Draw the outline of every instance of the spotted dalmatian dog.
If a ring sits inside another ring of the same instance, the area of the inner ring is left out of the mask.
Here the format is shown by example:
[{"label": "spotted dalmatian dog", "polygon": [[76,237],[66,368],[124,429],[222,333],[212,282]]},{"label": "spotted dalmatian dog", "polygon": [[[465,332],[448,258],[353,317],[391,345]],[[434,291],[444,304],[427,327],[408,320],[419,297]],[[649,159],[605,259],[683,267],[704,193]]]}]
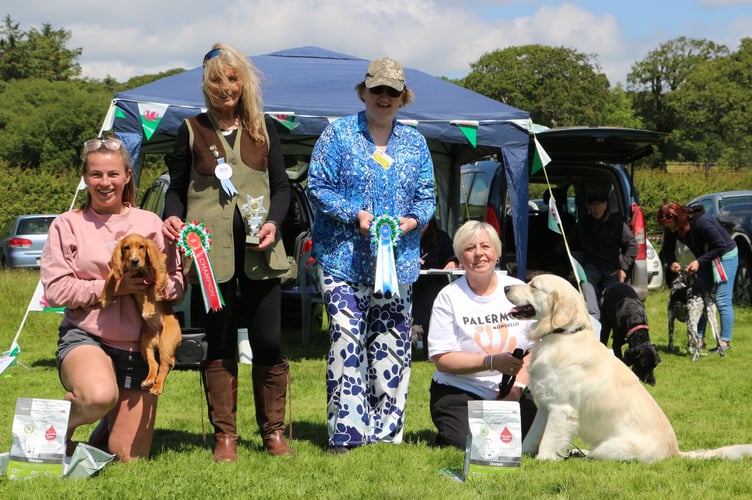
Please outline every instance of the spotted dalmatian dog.
[{"label": "spotted dalmatian dog", "polygon": [[688,350],[692,357],[692,361],[697,361],[700,356],[700,350],[704,347],[698,333],[698,323],[704,312],[717,345],[719,354],[722,358],[725,354],[720,339],[719,328],[717,320],[717,308],[709,292],[694,289],[694,275],[683,272],[679,272],[672,283],[668,306],[668,330],[669,340],[668,347],[669,351],[674,351],[674,324],[676,320],[687,324]]}]

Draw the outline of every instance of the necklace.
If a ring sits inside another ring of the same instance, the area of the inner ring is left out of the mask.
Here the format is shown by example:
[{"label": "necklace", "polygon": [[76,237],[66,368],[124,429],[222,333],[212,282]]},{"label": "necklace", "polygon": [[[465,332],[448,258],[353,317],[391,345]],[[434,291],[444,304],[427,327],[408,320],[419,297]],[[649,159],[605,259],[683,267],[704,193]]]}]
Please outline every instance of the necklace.
[{"label": "necklace", "polygon": [[238,128],[238,118],[236,117],[228,124],[230,125],[225,125],[229,122],[223,120],[219,120],[218,126],[219,125],[221,131],[229,131],[234,130]]}]

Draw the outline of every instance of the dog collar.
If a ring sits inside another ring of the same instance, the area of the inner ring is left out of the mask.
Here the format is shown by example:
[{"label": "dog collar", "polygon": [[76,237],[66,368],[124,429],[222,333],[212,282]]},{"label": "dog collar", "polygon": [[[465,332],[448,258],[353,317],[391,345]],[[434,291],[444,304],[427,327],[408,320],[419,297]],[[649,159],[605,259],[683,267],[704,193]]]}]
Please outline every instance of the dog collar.
[{"label": "dog collar", "polygon": [[578,327],[568,330],[561,328],[554,329],[552,333],[557,334],[573,334],[583,330],[583,326],[578,326]]},{"label": "dog collar", "polygon": [[648,329],[648,325],[644,324],[640,324],[631,328],[631,329],[627,331],[625,335],[625,339],[628,339],[631,334],[638,330],[643,329]]}]

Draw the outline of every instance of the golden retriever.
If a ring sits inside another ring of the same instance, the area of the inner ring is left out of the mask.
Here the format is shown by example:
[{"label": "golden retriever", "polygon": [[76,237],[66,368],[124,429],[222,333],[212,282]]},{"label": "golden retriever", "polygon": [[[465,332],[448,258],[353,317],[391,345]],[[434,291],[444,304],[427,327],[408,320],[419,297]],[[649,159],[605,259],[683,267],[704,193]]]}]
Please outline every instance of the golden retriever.
[{"label": "golden retriever", "polygon": [[[112,302],[117,282],[126,274],[142,277],[148,284],[145,294],[133,294],[140,308],[143,320],[141,339],[141,352],[149,367],[149,373],[140,386],[156,396],[162,393],[166,376],[175,363],[175,352],[182,340],[181,328],[170,303],[164,299],[162,293],[168,281],[168,274],[166,268],[166,255],[160,251],[154,241],[135,233],[131,233],[119,240],[112,253],[111,266],[100,301],[102,307],[106,307]],[[159,364],[156,359],[157,350],[159,354]]]},{"label": "golden retriever", "polygon": [[576,436],[592,446],[587,456],[597,459],[630,460],[652,462],[674,456],[697,458],[721,457],[735,459],[752,455],[752,445],[739,445],[710,450],[680,452],[674,431],[667,417],[633,372],[595,337],[585,303],[575,288],[566,280],[557,276],[545,274],[534,277],[528,284],[504,287],[507,298],[516,306],[509,312],[513,317],[538,320],[527,334],[533,344],[528,369],[531,390],[539,407],[531,428],[523,442],[522,453],[544,460],[560,460],[568,456],[568,449]]}]

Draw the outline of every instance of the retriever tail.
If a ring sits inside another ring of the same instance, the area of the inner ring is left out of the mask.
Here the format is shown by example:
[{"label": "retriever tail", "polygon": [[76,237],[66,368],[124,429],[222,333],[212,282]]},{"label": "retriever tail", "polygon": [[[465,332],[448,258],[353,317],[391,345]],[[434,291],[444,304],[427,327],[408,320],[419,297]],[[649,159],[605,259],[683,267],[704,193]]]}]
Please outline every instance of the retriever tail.
[{"label": "retriever tail", "polygon": [[752,444],[748,444],[744,445],[734,445],[708,450],[702,450],[702,449],[684,452],[680,452],[680,456],[693,459],[706,459],[717,458],[733,460],[739,460],[746,457],[752,457]]}]

